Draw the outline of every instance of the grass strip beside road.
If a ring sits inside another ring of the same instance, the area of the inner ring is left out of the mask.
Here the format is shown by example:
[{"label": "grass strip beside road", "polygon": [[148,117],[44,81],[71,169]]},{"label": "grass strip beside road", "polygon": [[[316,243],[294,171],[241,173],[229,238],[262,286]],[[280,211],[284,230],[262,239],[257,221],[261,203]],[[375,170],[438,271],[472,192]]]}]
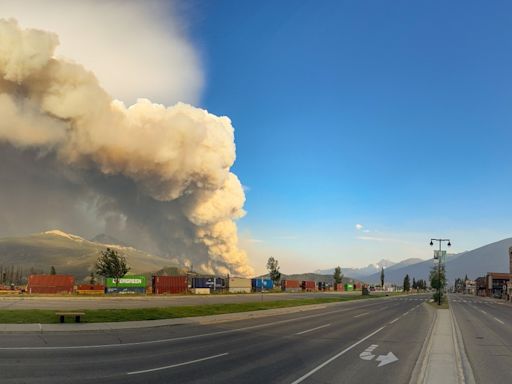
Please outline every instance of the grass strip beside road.
[{"label": "grass strip beside road", "polygon": [[[188,306],[179,306],[155,308],[113,309],[80,310],[86,314],[82,318],[82,322],[92,323],[103,322],[138,321],[202,316],[233,313],[291,307],[306,305],[320,304],[383,297],[383,295],[376,295],[364,296],[354,296],[338,298],[313,298],[271,301],[265,302],[256,302],[200,305]],[[23,310],[0,310],[0,324],[19,324],[38,323],[45,324],[58,323],[58,316],[55,316],[56,310],[39,310],[33,309]],[[74,321],[70,317],[67,321]]]}]

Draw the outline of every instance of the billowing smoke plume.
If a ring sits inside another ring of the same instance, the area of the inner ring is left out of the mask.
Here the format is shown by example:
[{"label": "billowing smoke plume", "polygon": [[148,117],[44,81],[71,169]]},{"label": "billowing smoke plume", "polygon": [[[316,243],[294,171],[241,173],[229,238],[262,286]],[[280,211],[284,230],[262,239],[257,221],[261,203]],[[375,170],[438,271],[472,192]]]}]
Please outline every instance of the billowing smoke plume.
[{"label": "billowing smoke plume", "polygon": [[[205,271],[246,275],[252,273],[244,252],[238,248],[237,229],[234,221],[243,216],[244,192],[236,175],[229,171],[235,160],[234,131],[229,118],[216,116],[181,102],[169,108],[143,99],[128,107],[110,97],[100,86],[94,75],[76,63],[53,57],[59,37],[49,32],[20,28],[15,20],[0,20],[0,146],[1,198],[8,201],[2,205],[4,220],[9,206],[28,209],[37,217],[37,209],[44,209],[45,215],[54,216],[56,224],[78,218],[77,209],[85,213],[83,220],[94,220],[91,215],[101,218],[110,233],[129,239],[144,248],[183,261],[193,263],[195,268]],[[32,202],[20,203],[20,198],[36,199],[40,194],[38,208],[31,207]],[[9,180],[18,188],[8,187]]]}]

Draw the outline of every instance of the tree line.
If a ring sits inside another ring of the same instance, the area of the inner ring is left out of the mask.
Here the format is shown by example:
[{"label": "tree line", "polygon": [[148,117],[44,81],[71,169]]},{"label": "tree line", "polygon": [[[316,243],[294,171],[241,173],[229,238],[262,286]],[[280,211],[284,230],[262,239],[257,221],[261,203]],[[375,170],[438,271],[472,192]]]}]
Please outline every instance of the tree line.
[{"label": "tree line", "polygon": [[411,288],[418,291],[419,290],[426,290],[427,288],[427,283],[425,280],[421,279],[417,280],[413,277],[412,281],[412,285],[410,279],[410,278],[408,274],[404,277],[403,286],[403,290],[408,293],[411,289]]}]

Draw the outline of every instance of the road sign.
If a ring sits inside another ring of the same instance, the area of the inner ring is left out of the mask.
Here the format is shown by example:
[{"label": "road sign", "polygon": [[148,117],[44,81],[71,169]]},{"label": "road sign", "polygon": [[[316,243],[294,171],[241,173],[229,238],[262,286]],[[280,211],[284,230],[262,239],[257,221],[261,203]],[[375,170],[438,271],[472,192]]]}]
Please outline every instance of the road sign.
[{"label": "road sign", "polygon": [[[376,357],[375,361],[379,361],[379,363],[376,367],[380,367],[394,362],[400,360],[390,351],[388,354],[384,355],[380,355]],[[368,361],[370,361],[374,359],[376,355],[372,353],[378,346],[378,345],[373,344],[368,347],[359,355],[361,359]]]}]

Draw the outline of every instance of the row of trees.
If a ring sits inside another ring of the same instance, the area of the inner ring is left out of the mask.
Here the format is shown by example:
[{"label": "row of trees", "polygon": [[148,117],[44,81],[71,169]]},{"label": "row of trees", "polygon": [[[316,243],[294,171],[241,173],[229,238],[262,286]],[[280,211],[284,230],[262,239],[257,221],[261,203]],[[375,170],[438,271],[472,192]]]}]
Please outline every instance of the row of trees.
[{"label": "row of trees", "polygon": [[[273,282],[276,286],[280,281],[281,277],[280,268],[278,260],[273,257],[269,257],[266,267],[269,273],[269,277]],[[341,267],[337,266],[334,271],[333,278],[335,283],[338,284],[342,282],[344,276],[341,271]]]},{"label": "row of trees", "polygon": [[412,284],[411,286],[411,283],[409,275],[407,274],[404,278],[403,285],[403,289],[405,292],[409,292],[411,288],[417,290],[426,290],[427,288],[427,283],[425,280],[421,279],[417,280],[413,277]]}]

